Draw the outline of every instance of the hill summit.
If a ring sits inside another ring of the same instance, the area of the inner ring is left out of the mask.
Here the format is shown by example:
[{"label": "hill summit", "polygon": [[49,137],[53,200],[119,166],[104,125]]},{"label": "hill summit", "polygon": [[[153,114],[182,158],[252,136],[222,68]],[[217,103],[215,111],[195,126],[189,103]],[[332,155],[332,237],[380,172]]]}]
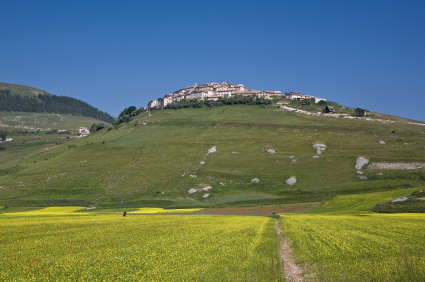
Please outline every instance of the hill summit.
[{"label": "hill summit", "polygon": [[70,114],[78,116],[78,115],[95,118],[109,123],[113,123],[115,119],[107,113],[103,112],[80,100],[71,97],[63,96],[57,96],[36,88],[20,85],[4,83],[0,83],[0,111],[15,112],[25,112],[42,113],[44,112],[58,114]]}]

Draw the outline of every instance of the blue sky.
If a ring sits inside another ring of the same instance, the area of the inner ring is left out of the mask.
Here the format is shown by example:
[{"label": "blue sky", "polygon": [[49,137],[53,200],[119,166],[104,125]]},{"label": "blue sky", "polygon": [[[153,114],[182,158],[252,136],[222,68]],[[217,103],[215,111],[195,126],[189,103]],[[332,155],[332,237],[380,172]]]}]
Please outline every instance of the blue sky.
[{"label": "blue sky", "polygon": [[374,111],[425,121],[425,50],[425,1],[231,1],[26,1],[1,1],[0,40],[0,81],[33,86],[57,95],[64,95],[80,99],[115,116],[128,106],[146,106],[147,102],[186,86],[215,81],[243,84],[250,89],[292,91],[325,98],[350,107],[362,107]]}]

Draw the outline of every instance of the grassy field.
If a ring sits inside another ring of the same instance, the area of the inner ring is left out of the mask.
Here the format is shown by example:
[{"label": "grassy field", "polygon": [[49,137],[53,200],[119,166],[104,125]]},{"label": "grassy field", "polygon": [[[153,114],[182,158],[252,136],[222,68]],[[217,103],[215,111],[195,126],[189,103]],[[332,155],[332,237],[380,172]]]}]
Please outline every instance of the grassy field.
[{"label": "grassy field", "polygon": [[66,208],[52,208],[42,211],[25,212],[16,214],[4,214],[0,216],[0,240],[2,247],[0,254],[0,280],[9,281],[36,281],[41,280],[62,281],[283,281],[278,254],[279,238],[276,232],[274,219],[267,217],[248,217],[187,215],[146,215],[142,216],[130,215],[125,218],[120,215],[99,215],[72,213],[82,207],[70,207]]},{"label": "grassy field", "polygon": [[11,90],[11,94],[18,94],[22,96],[26,96],[31,97],[40,94],[51,94],[43,90],[32,87],[21,85],[16,84],[4,83],[0,82],[0,90],[7,89]]},{"label": "grassy field", "polygon": [[422,281],[425,276],[425,232],[423,228],[425,221],[425,214],[377,214],[370,211],[375,204],[411,194],[416,188],[409,189],[360,195],[338,196],[321,207],[302,214],[282,214],[282,224],[286,235],[289,239],[298,263],[304,266],[312,281]]},{"label": "grassy field", "polygon": [[[275,106],[262,107],[237,105],[197,109],[163,110],[141,114],[127,124],[108,128],[84,138],[56,146],[13,161],[2,167],[8,174],[0,175],[0,204],[10,206],[35,206],[72,205],[106,207],[222,207],[264,205],[326,201],[337,195],[395,190],[408,186],[423,187],[425,183],[421,178],[425,169],[392,171],[369,170],[366,165],[363,171],[371,180],[363,181],[358,179],[354,166],[357,157],[362,156],[369,158],[371,162],[425,162],[424,130],[422,126],[399,122],[389,123],[374,121],[340,119],[331,117],[318,117],[283,111]],[[319,156],[313,146],[316,142],[323,142],[328,148]],[[294,186],[287,185],[285,181],[293,175],[298,180]],[[209,186],[213,189],[188,194],[188,190],[204,188]],[[214,146],[218,151],[206,154]],[[275,150],[274,154],[268,153],[269,148]],[[255,178],[259,178],[258,184],[251,181]],[[386,145],[378,144],[382,139]]]},{"label": "grassy field", "polygon": [[[0,147],[4,148],[0,152],[0,177],[5,175],[12,174],[19,170],[19,164],[17,167],[16,162],[41,153],[72,140],[72,136],[79,136],[76,132],[51,133],[45,132],[10,131],[9,131],[7,137],[8,138],[12,138],[12,142],[6,142],[0,143]],[[67,136],[71,136],[71,138],[67,138]],[[74,133],[74,135],[70,134]]]},{"label": "grassy field", "polygon": [[78,132],[79,127],[85,127],[90,128],[91,125],[95,123],[101,123],[102,121],[91,117],[77,116],[70,114],[56,114],[42,113],[20,112],[0,112],[0,129],[8,131],[17,130],[24,131],[42,129],[40,130],[47,131],[52,129],[65,130],[70,130],[74,132]]}]

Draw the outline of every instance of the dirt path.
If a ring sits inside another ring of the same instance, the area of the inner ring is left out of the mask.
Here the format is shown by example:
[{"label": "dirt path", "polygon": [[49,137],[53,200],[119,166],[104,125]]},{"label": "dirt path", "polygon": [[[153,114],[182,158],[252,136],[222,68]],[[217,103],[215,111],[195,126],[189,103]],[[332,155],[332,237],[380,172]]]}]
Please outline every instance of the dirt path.
[{"label": "dirt path", "polygon": [[283,235],[279,220],[277,218],[276,220],[276,224],[277,230],[281,240],[281,243],[280,254],[284,270],[287,281],[295,282],[299,282],[303,281],[302,269],[297,265],[295,263],[292,257],[292,250],[289,243],[285,237]]}]

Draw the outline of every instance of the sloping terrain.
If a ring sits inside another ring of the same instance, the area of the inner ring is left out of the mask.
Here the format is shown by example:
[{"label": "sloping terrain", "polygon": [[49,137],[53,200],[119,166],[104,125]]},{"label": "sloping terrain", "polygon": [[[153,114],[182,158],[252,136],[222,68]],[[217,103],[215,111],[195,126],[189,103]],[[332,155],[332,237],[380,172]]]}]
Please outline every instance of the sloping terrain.
[{"label": "sloping terrain", "polygon": [[75,116],[71,114],[36,113],[24,112],[0,112],[0,129],[8,131],[17,129],[22,131],[29,130],[35,130],[39,129],[44,131],[53,129],[64,130],[70,130],[76,132],[78,132],[79,127],[85,127],[89,128],[94,123],[102,123],[103,121],[91,117],[79,116]]},{"label": "sloping terrain", "polygon": [[[408,123],[404,121],[388,122],[369,120],[313,116],[282,110],[273,105],[264,107],[241,105],[194,109],[162,110],[140,114],[127,124],[106,128],[89,136],[63,144],[13,162],[3,167],[0,176],[0,205],[16,206],[77,205],[103,207],[131,207],[150,206],[173,207],[216,207],[326,201],[336,195],[393,190],[413,186],[422,188],[425,184],[421,177],[425,168],[405,169],[369,169],[370,163],[391,162],[400,163],[425,162],[424,126]],[[355,168],[356,161],[360,156],[370,161],[360,169]]]},{"label": "sloping terrain", "polygon": [[[66,115],[71,114],[75,116],[84,116],[102,120],[108,123],[112,123],[116,120],[107,113],[103,112],[80,100],[71,97],[63,96],[57,96],[35,88],[21,85],[10,84],[4,83],[0,83],[0,113],[3,112],[9,113],[18,112],[43,113],[60,114]],[[6,123],[4,126],[9,124]]]},{"label": "sloping terrain", "polygon": [[13,94],[28,97],[33,97],[38,95],[39,94],[45,94],[52,95],[52,94],[40,89],[28,86],[16,84],[6,83],[0,82],[0,90],[10,90],[11,94]]}]

